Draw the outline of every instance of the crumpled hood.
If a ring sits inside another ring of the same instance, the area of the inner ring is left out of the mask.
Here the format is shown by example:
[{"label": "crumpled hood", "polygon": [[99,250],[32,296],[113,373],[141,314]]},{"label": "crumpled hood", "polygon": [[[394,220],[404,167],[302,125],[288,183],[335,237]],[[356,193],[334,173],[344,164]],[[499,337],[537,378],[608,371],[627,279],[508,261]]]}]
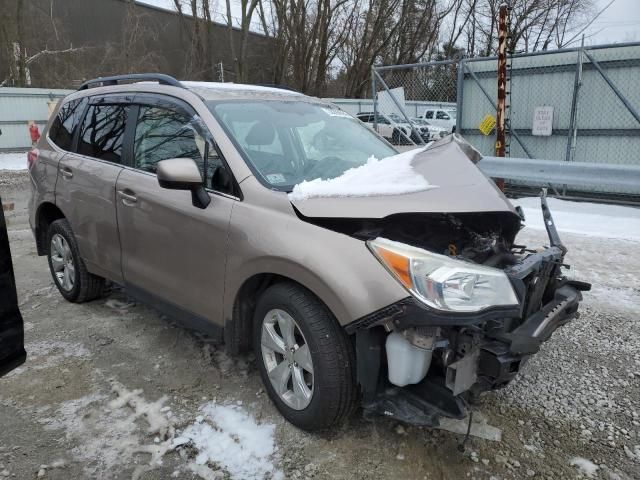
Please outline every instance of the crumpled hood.
[{"label": "crumpled hood", "polygon": [[393,214],[406,213],[462,213],[485,212],[510,212],[517,215],[513,206],[491,179],[486,176],[475,164],[481,159],[481,155],[460,136],[453,134],[434,143],[425,150],[417,153],[410,164],[416,172],[424,177],[433,188],[417,192],[397,195],[364,196],[358,197],[332,197],[296,199],[290,201],[304,217],[341,218],[383,218]]}]

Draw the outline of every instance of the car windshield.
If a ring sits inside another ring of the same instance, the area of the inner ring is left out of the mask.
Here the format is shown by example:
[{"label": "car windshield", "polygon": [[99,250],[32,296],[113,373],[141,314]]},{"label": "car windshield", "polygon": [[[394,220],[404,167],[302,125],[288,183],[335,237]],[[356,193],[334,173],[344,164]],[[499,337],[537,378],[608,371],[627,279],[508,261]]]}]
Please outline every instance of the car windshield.
[{"label": "car windshield", "polygon": [[371,156],[381,159],[396,154],[395,150],[363,124],[338,108],[301,101],[237,101],[213,101],[207,102],[209,108],[232,139],[245,160],[259,179],[278,190],[291,191],[295,184],[316,179],[330,179],[340,176],[348,169],[364,165]]}]

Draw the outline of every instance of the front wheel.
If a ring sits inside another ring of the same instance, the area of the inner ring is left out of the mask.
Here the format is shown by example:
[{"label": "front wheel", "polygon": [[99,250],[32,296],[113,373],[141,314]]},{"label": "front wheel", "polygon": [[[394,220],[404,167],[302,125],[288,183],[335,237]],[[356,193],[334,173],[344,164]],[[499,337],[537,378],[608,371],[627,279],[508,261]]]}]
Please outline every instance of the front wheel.
[{"label": "front wheel", "polygon": [[97,298],[102,294],[105,280],[88,272],[79,252],[74,235],[69,224],[66,219],[60,219],[55,221],[50,225],[47,236],[48,242],[48,261],[51,273],[58,290],[66,300],[76,303],[82,303]]},{"label": "front wheel", "polygon": [[254,348],[261,377],[269,396],[282,415],[290,422],[301,429],[309,431],[325,429],[340,423],[352,412],[356,400],[355,364],[353,348],[349,339],[326,306],[310,292],[297,284],[286,282],[270,286],[259,299],[254,316]]}]

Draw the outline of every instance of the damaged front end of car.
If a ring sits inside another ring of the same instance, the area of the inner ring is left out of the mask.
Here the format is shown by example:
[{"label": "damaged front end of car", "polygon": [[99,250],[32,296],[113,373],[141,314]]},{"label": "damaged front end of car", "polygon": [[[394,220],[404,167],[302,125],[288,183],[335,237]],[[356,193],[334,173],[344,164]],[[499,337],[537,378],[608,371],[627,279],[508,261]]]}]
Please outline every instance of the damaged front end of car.
[{"label": "damaged front end of car", "polygon": [[367,241],[368,246],[389,272],[408,289],[411,296],[347,325],[347,332],[355,336],[359,380],[365,412],[385,415],[407,423],[428,426],[438,426],[440,417],[465,418],[468,402],[483,392],[503,387],[513,379],[530,356],[535,354],[556,329],[577,317],[581,292],[590,289],[589,284],[568,279],[562,272],[566,250],[559,238],[543,192],[541,203],[550,245],[534,251],[512,243],[520,223],[514,215],[486,214],[462,215],[423,215],[421,229],[428,232],[423,241],[417,236],[409,237],[405,225],[416,228],[416,222],[396,221],[380,228],[380,235]]},{"label": "damaged front end of car", "polygon": [[540,198],[550,246],[533,250],[515,243],[516,236],[522,227],[523,215],[476,165],[483,157],[459,135],[451,135],[415,153],[411,166],[428,181],[430,188],[425,191],[394,196],[322,198],[293,202],[297,215],[304,221],[362,240],[395,281],[404,286],[407,296],[346,325],[345,330],[355,337],[358,382],[361,388],[365,412],[385,415],[410,424],[438,426],[440,417],[465,418],[468,403],[483,392],[503,387],[513,379],[530,356],[536,353],[557,328],[577,317],[582,291],[589,290],[590,284],[568,279],[563,272],[566,249],[560,240],[547,204],[545,190]]}]

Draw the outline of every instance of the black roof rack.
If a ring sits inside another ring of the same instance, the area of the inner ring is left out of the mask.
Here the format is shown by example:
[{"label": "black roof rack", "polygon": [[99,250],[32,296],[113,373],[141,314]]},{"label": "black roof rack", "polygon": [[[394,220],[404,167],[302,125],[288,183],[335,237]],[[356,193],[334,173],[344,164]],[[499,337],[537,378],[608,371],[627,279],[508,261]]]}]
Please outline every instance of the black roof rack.
[{"label": "black roof rack", "polygon": [[186,88],[180,82],[173,77],[165,74],[153,73],[143,73],[139,74],[129,74],[104,77],[100,77],[84,82],[77,90],[83,90],[91,88],[93,86],[110,86],[117,85],[121,82],[144,81],[156,81],[162,85],[168,85],[182,88]]}]

